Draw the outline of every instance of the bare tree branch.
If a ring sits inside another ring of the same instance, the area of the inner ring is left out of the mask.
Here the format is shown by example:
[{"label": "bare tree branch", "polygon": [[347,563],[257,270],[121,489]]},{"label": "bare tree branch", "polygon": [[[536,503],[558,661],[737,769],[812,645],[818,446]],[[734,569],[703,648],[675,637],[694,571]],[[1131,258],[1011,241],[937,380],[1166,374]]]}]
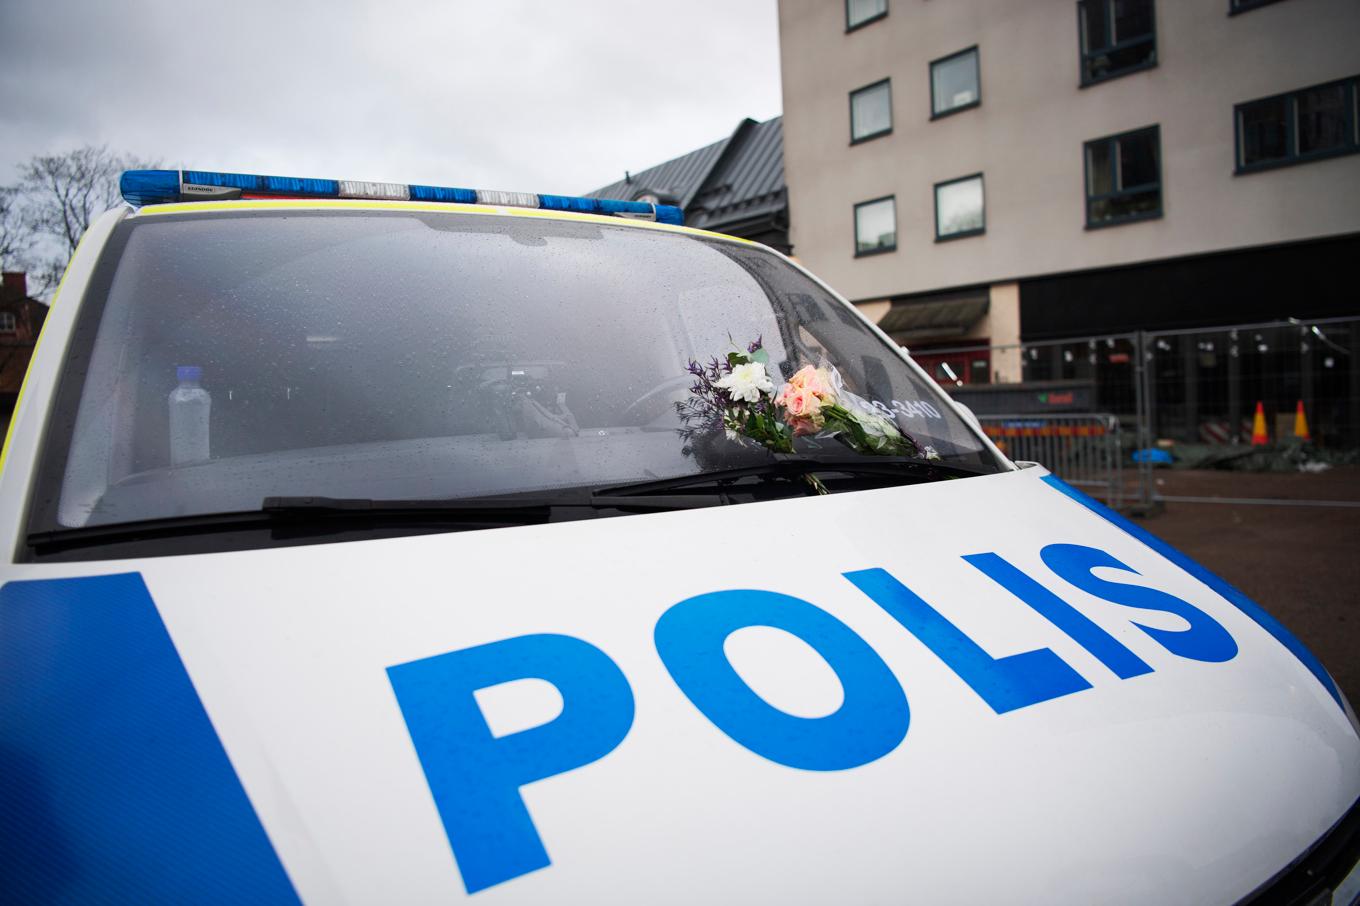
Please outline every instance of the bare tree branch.
[{"label": "bare tree branch", "polygon": [[20,191],[25,195],[30,228],[63,242],[69,258],[80,238],[98,214],[121,203],[118,181],[123,170],[149,168],[157,165],[128,155],[111,152],[106,146],[89,145],[58,155],[36,155],[20,168]]},{"label": "bare tree branch", "polygon": [[13,186],[2,186],[0,190],[0,266],[5,270],[18,269],[22,268],[27,254],[33,245],[32,235],[23,220],[23,215],[18,188]]},{"label": "bare tree branch", "polygon": [[69,255],[41,260],[28,259],[23,269],[28,273],[27,290],[29,296],[38,299],[46,299],[58,286],[69,261]]},{"label": "bare tree branch", "polygon": [[[33,296],[41,296],[55,287],[81,237],[99,214],[122,203],[118,179],[124,170],[155,168],[157,164],[128,155],[112,152],[105,146],[87,145],[58,155],[36,155],[20,168],[20,181],[6,201],[18,211],[13,216],[17,239],[13,251],[1,255],[8,266],[11,258],[26,266],[33,277],[30,281]],[[44,247],[47,254],[35,259],[34,249]],[[0,253],[5,253],[4,233],[0,233]],[[0,210],[9,221],[8,207]],[[54,245],[58,247],[60,254],[52,255]]]}]

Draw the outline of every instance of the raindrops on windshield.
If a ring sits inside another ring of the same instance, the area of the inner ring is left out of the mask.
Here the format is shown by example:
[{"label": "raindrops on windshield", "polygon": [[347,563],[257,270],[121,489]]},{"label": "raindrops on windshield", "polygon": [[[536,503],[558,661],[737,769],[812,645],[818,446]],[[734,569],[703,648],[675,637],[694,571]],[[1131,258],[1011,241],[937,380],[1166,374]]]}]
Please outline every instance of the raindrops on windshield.
[{"label": "raindrops on windshield", "polygon": [[[859,393],[890,411],[918,412],[896,402],[938,399],[873,332],[796,269],[756,247],[639,228],[522,217],[332,213],[318,215],[162,218],[132,223],[100,319],[63,478],[57,523],[69,525],[257,508],[266,495],[439,499],[692,473],[701,466],[682,452],[675,403],[688,395],[687,365],[762,337],[777,379],[828,354]],[[210,404],[204,460],[171,468],[171,398],[184,365],[198,369]],[[948,455],[980,456],[976,442],[943,405],[908,427]]]}]

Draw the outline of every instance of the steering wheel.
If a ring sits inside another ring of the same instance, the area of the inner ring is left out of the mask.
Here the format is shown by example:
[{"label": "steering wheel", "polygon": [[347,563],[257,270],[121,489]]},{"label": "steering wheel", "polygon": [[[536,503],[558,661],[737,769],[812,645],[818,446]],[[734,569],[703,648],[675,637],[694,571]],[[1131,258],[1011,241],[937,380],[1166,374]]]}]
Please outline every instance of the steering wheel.
[{"label": "steering wheel", "polygon": [[694,382],[694,377],[689,374],[681,374],[667,378],[653,386],[622,410],[619,417],[620,422],[624,424],[631,424],[636,410],[640,410],[656,401],[657,397],[672,392],[682,385],[687,388]]}]

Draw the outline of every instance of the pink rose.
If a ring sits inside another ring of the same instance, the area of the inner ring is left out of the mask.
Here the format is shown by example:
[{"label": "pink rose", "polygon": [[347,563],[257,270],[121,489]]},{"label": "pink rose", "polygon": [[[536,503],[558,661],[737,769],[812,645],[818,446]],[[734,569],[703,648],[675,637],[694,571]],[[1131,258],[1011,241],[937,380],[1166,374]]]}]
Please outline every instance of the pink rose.
[{"label": "pink rose", "polygon": [[817,368],[806,383],[807,389],[814,393],[824,402],[833,401],[835,395],[833,391],[829,372],[822,368]]},{"label": "pink rose", "polygon": [[775,403],[785,409],[785,420],[794,430],[795,435],[800,436],[814,434],[821,430],[825,423],[825,416],[821,413],[824,403],[823,399],[806,387],[797,386],[792,381],[782,388]]},{"label": "pink rose", "polygon": [[833,397],[834,393],[831,387],[830,376],[826,370],[809,365],[801,369],[790,378],[787,386],[808,391],[825,401]]},{"label": "pink rose", "polygon": [[806,388],[796,389],[786,395],[783,404],[791,418],[795,419],[812,418],[818,415],[822,407],[822,401],[815,393]]}]

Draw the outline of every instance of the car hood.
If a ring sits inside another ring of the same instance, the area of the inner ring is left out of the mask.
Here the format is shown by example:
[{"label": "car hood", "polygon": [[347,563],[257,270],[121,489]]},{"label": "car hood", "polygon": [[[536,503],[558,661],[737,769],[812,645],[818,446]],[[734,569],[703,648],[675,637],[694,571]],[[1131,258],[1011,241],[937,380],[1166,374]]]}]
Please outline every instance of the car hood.
[{"label": "car hood", "polygon": [[1230,902],[1247,895],[1308,850],[1360,795],[1360,742],[1344,700],[1309,653],[1240,593],[1036,467],[992,476],[813,498],[474,532],[127,561],[17,567],[0,593],[0,747],[12,788],[1,810],[9,886],[48,900],[87,901],[114,890],[139,900],[593,902]]}]

